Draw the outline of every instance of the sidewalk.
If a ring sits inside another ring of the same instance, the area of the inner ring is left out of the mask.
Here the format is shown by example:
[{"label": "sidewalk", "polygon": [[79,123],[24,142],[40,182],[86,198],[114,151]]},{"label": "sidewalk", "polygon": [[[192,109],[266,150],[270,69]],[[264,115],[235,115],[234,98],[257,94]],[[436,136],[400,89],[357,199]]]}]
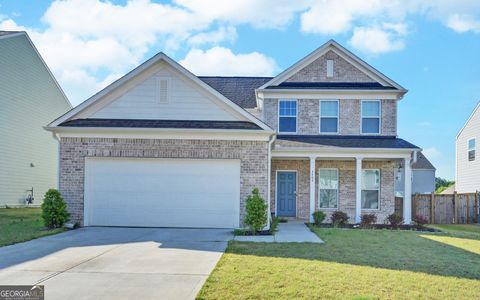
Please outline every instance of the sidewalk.
[{"label": "sidewalk", "polygon": [[300,243],[304,242],[315,243],[324,243],[317,235],[310,231],[303,221],[294,220],[286,223],[280,223],[278,227],[278,232],[273,236],[235,236],[234,240],[238,241],[253,242],[265,242],[269,243],[274,242],[280,242],[284,243],[295,242]]}]

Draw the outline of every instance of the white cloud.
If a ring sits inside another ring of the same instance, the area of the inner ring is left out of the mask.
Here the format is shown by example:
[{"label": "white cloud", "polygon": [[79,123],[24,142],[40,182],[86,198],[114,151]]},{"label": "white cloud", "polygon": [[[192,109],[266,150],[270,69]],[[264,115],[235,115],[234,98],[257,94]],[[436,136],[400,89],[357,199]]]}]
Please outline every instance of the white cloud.
[{"label": "white cloud", "polygon": [[236,40],[237,36],[236,28],[233,26],[229,26],[227,27],[221,27],[215,31],[205,32],[199,33],[189,38],[188,43],[194,46],[199,46],[205,44],[212,44],[217,45],[221,42],[228,41],[232,42]]},{"label": "white cloud", "polygon": [[476,32],[480,32],[480,21],[469,15],[464,15],[454,14],[449,17],[447,22],[447,26],[457,32],[463,33],[466,32],[471,31]]},{"label": "white cloud", "polygon": [[190,70],[195,74],[200,75],[212,75],[235,76],[272,76],[277,69],[278,68],[274,60],[258,52],[254,52],[243,54],[234,54],[230,49],[222,47],[215,47],[205,51],[198,49],[192,49],[180,63],[186,68]]},{"label": "white cloud", "polygon": [[358,27],[354,28],[352,37],[349,42],[354,48],[364,52],[376,54],[400,50],[405,47],[405,43],[402,37],[407,33],[404,24],[392,24],[388,23],[378,27]]}]

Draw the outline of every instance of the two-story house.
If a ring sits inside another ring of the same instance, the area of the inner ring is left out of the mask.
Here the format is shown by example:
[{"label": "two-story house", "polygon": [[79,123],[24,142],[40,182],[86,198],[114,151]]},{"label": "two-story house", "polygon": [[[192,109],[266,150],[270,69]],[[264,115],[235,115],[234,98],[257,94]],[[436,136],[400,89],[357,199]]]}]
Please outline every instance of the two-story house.
[{"label": "two-story house", "polygon": [[461,193],[473,193],[480,190],[480,160],[476,153],[477,144],[480,142],[480,102],[475,108],[456,137],[456,162],[455,185],[455,191]]},{"label": "two-story house", "polygon": [[26,205],[26,199],[33,196],[34,202],[27,204],[37,206],[41,204],[45,193],[48,189],[57,187],[58,177],[58,145],[52,138],[50,133],[43,130],[43,126],[57,116],[66,112],[72,108],[67,98],[26,32],[20,31],[0,31],[0,207],[8,206],[13,207]]},{"label": "two-story house", "polygon": [[[256,186],[274,215],[311,220],[313,211],[322,210],[328,213],[338,210],[348,213],[351,222],[359,222],[363,213],[375,213],[381,224],[394,210],[395,188],[395,170],[401,170],[406,178],[411,178],[411,166],[420,148],[397,137],[397,105],[407,91],[334,41],[330,41],[275,77],[197,77],[161,52],[46,127],[55,134],[60,144],[60,188],[74,220],[83,225],[205,227],[240,227],[243,221],[245,200]],[[411,222],[411,180],[404,180],[404,217],[406,224]]]}]

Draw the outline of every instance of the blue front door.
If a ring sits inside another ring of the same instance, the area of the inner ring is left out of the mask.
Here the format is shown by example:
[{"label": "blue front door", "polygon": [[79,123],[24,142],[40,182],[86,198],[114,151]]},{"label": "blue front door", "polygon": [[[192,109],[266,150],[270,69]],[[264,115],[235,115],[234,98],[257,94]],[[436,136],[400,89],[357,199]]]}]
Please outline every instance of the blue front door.
[{"label": "blue front door", "polygon": [[283,172],[278,172],[277,177],[277,215],[287,217],[296,217],[296,172],[281,171]]}]

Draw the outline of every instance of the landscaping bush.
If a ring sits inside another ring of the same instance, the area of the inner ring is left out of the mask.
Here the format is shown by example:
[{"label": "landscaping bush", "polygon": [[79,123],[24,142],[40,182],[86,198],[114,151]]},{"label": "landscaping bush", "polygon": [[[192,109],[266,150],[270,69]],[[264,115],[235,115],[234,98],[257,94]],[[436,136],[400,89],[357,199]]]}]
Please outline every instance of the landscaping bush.
[{"label": "landscaping bush", "polygon": [[278,230],[278,225],[280,222],[280,218],[276,216],[273,216],[271,219],[270,228],[269,230],[272,235],[274,235]]},{"label": "landscaping bush", "polygon": [[255,235],[259,231],[263,229],[267,223],[267,205],[263,198],[260,196],[258,188],[254,188],[251,195],[247,197],[246,204],[246,214],[244,222],[250,228],[251,232]]},{"label": "landscaping bush", "polygon": [[344,225],[348,223],[349,216],[344,212],[342,211],[336,211],[332,214],[331,219],[332,223],[334,227],[344,226]]},{"label": "landscaping bush", "polygon": [[396,213],[392,213],[394,214],[390,214],[387,218],[388,222],[392,227],[392,229],[398,229],[401,224],[403,223],[403,219],[400,214]]},{"label": "landscaping bush", "polygon": [[424,225],[428,223],[430,221],[427,218],[421,215],[415,215],[413,219],[413,222],[416,228],[419,230],[425,227]]},{"label": "landscaping bush", "polygon": [[49,189],[45,194],[43,202],[41,206],[42,210],[42,214],[41,215],[44,221],[44,225],[49,228],[59,228],[63,226],[69,219],[70,214],[67,212],[67,208],[66,204],[59,191],[55,189]]},{"label": "landscaping bush", "polygon": [[324,212],[320,211],[316,211],[312,214],[313,216],[313,217],[315,225],[319,226],[325,220],[326,216],[326,214]]},{"label": "landscaping bush", "polygon": [[373,228],[373,225],[377,222],[377,218],[375,214],[365,214],[361,216],[361,226],[362,228],[366,228],[368,229]]}]

